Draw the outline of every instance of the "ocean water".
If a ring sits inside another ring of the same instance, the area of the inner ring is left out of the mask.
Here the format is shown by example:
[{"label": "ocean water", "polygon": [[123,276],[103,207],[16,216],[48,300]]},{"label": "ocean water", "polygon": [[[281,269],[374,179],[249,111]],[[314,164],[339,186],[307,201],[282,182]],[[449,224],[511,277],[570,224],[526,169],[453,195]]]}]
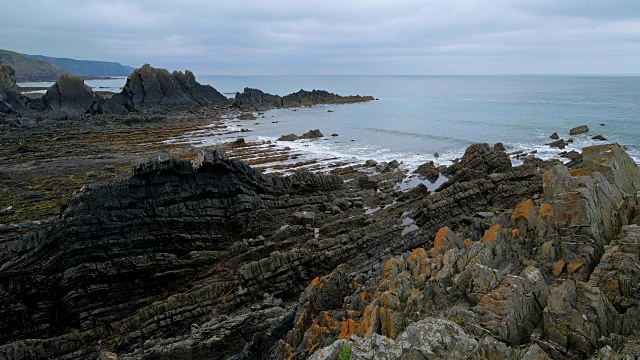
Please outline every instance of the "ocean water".
[{"label": "ocean water", "polygon": [[[321,105],[308,108],[269,110],[254,121],[238,121],[230,124],[253,130],[241,135],[248,141],[274,141],[281,135],[292,133],[300,135],[312,129],[321,129],[326,138],[282,143],[309,158],[318,159],[331,158],[349,162],[360,162],[369,159],[380,161],[399,160],[407,168],[414,168],[431,159],[437,164],[445,164],[462,155],[467,146],[476,142],[503,143],[509,152],[536,150],[539,157],[546,158],[557,157],[561,151],[580,150],[586,146],[601,143],[590,138],[595,135],[602,135],[610,141],[625,145],[636,162],[640,164],[640,76],[196,76],[200,83],[209,84],[229,97],[246,87],[257,88],[269,93],[283,95],[301,90],[322,89],[342,95],[371,95],[379,100],[364,103],[341,105]],[[127,78],[86,80],[94,90],[120,91]],[[563,150],[548,148],[549,137],[555,131],[564,139],[574,138],[574,143]],[[204,145],[213,145],[237,139],[238,133],[205,139]],[[587,134],[570,136],[568,130],[578,125],[588,125],[591,130]],[[22,86],[48,86],[42,83],[29,83]]]},{"label": "ocean water", "polygon": [[[255,121],[238,123],[254,131],[242,134],[246,140],[274,140],[281,135],[290,133],[301,134],[312,129],[320,129],[326,136],[336,132],[339,136],[285,144],[312,157],[331,157],[356,161],[371,159],[382,161],[399,160],[408,168],[414,168],[431,159],[437,164],[450,164],[450,160],[459,157],[470,144],[477,142],[495,143],[502,142],[509,152],[536,150],[539,157],[546,158],[557,157],[561,151],[580,150],[585,146],[602,143],[590,138],[595,135],[602,135],[610,141],[625,145],[636,162],[640,162],[640,77],[632,76],[205,76],[197,78],[200,82],[210,84],[223,93],[241,92],[244,86],[258,88],[266,92],[283,95],[302,90],[322,89],[343,95],[371,95],[379,100],[364,103],[343,105],[321,105],[308,108],[271,110]],[[554,131],[563,139],[573,138],[575,142],[563,150],[553,149],[547,146]],[[569,136],[569,129],[580,125],[588,125],[591,130],[586,135]],[[236,138],[231,135],[224,139],[211,139],[212,144]]]}]

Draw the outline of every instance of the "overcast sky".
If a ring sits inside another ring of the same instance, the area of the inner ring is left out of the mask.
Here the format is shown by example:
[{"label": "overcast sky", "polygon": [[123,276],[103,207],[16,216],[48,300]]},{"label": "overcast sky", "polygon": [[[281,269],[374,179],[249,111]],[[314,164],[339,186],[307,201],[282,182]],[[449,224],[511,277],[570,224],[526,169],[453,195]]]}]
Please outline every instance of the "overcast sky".
[{"label": "overcast sky", "polygon": [[0,48],[24,53],[92,60],[114,61],[136,67],[146,63],[171,70],[191,69],[197,74],[543,74],[582,74],[587,73],[640,74],[640,0],[309,0],[229,1],[186,0],[12,0],[4,4],[0,17]]}]

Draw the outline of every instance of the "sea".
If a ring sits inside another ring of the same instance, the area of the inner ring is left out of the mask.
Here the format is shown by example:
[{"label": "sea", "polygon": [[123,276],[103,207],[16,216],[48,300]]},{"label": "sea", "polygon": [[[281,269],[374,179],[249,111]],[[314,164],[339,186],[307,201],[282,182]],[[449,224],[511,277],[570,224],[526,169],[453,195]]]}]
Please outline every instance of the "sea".
[{"label": "sea", "polygon": [[[640,164],[640,76],[519,75],[493,76],[326,76],[198,76],[196,81],[212,86],[229,97],[246,87],[257,88],[272,94],[285,95],[303,89],[307,90],[320,89],[342,95],[372,95],[376,100],[362,103],[339,105],[322,105],[292,109],[275,109],[259,114],[255,121],[237,120],[248,132],[242,134],[246,141],[274,141],[281,135],[293,133],[300,135],[315,128],[326,134],[323,139],[302,140],[285,144],[308,159],[339,159],[347,163],[363,162],[369,159],[384,161],[398,160],[404,168],[411,170],[428,161],[448,165],[472,143],[503,143],[509,153],[533,152],[540,158],[558,158],[561,151],[581,150],[585,146],[603,143],[591,137],[598,135],[625,146],[636,162]],[[86,80],[94,90],[117,91],[127,82],[125,78]],[[198,140],[199,144],[206,146],[236,140],[238,133]],[[564,150],[549,147],[550,135],[555,132],[563,139],[574,139]],[[579,125],[588,125],[589,133],[572,136],[568,130]],[[21,86],[47,86],[42,83],[28,83]]]}]

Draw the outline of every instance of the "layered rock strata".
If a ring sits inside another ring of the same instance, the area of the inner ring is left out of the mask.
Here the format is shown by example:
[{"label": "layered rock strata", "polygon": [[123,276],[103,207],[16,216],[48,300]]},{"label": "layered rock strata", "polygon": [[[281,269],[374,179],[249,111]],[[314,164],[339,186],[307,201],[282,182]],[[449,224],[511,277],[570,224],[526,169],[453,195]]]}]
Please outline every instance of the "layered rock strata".
[{"label": "layered rock strata", "polygon": [[209,85],[202,85],[197,82],[193,73],[187,70],[183,73],[175,70],[171,75],[167,70],[154,68],[146,64],[140,68],[135,70],[128,77],[122,92],[113,96],[112,100],[116,103],[124,106],[129,111],[137,111],[157,107],[172,108],[181,107],[206,106],[226,102],[227,98],[215,89]]},{"label": "layered rock strata", "polygon": [[68,202],[61,218],[47,230],[2,242],[0,277],[0,358],[223,359],[298,358],[337,359],[348,347],[352,359],[457,357],[482,358],[563,358],[631,354],[639,346],[635,341],[638,313],[637,285],[638,227],[630,224],[638,218],[637,193],[640,188],[638,168],[617,144],[584,149],[580,169],[545,162],[513,168],[502,161],[502,149],[480,144],[472,146],[449,174],[459,179],[433,194],[422,185],[403,193],[394,189],[400,170],[358,177],[357,169],[346,184],[340,177],[303,173],[289,177],[267,177],[219,151],[203,151],[192,163],[162,157],[137,163],[130,179],[81,191]]}]

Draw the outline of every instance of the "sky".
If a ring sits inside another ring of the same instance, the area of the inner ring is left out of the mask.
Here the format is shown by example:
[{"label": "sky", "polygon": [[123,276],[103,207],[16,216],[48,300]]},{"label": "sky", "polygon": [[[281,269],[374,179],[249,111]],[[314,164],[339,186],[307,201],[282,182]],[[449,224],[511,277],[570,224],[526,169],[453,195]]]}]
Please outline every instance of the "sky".
[{"label": "sky", "polygon": [[227,0],[17,0],[4,4],[0,17],[0,48],[24,53],[89,60],[116,61],[136,68],[146,63],[171,70],[191,70],[198,75],[301,75],[305,74],[402,75],[515,74],[640,74],[640,0],[313,0],[299,1],[289,0],[249,1]]}]

